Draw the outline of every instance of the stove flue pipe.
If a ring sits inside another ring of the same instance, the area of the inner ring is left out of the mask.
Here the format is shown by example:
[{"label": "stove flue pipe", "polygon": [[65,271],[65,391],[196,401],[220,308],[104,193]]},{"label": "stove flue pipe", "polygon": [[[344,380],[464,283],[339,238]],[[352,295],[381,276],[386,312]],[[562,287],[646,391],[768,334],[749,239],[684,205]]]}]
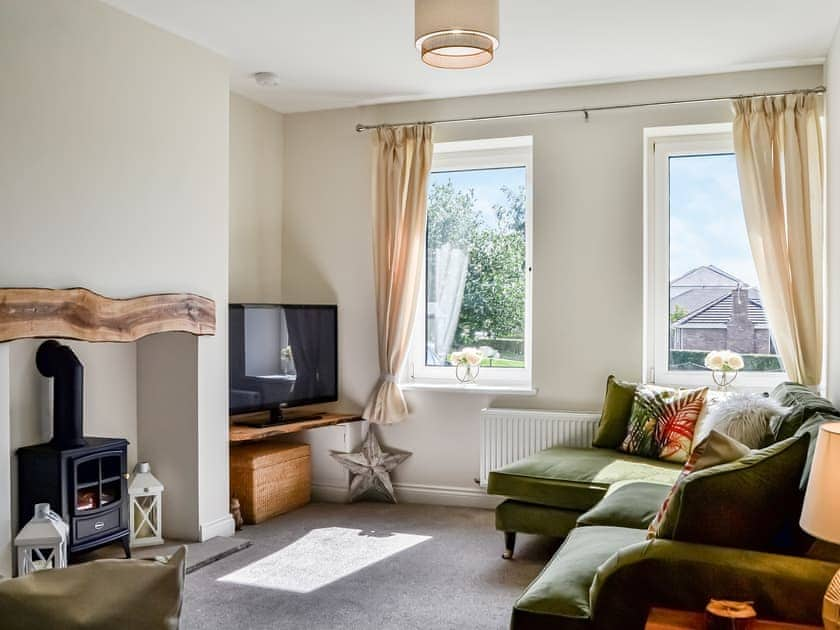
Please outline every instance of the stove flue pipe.
[{"label": "stove flue pipe", "polygon": [[57,448],[72,448],[86,445],[83,435],[83,387],[84,367],[70,347],[53,340],[48,340],[41,344],[36,355],[36,364],[40,374],[54,379],[53,392],[53,436],[50,443]]}]

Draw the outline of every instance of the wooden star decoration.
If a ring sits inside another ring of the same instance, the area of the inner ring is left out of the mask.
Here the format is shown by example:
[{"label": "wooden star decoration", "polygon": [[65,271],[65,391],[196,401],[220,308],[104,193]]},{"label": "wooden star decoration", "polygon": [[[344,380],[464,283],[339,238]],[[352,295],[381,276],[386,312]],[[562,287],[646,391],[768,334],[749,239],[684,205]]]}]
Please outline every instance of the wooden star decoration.
[{"label": "wooden star decoration", "polygon": [[350,502],[356,501],[366,495],[374,495],[392,503],[397,502],[389,473],[412,454],[404,451],[383,451],[372,428],[370,428],[362,445],[360,451],[351,453],[331,452],[331,456],[350,471],[351,475],[350,492]]}]

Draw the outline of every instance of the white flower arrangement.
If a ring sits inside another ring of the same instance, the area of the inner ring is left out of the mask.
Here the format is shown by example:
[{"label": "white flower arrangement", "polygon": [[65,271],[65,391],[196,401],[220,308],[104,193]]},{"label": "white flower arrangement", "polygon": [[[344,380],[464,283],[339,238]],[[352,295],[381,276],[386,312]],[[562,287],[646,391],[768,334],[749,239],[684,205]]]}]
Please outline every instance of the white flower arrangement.
[{"label": "white flower arrangement", "polygon": [[713,371],[732,372],[736,372],[744,368],[744,361],[740,354],[726,350],[714,351],[710,352],[706,355],[704,363],[705,367]]},{"label": "white flower arrangement", "polygon": [[729,387],[737,377],[738,371],[744,368],[744,360],[740,354],[727,350],[713,351],[707,354],[704,361],[705,367],[712,371],[712,379],[718,387],[719,391],[727,391]]},{"label": "white flower arrangement", "polygon": [[455,366],[460,365],[479,366],[484,357],[484,353],[479,349],[472,347],[466,347],[459,351],[453,352],[450,356],[450,363]]}]

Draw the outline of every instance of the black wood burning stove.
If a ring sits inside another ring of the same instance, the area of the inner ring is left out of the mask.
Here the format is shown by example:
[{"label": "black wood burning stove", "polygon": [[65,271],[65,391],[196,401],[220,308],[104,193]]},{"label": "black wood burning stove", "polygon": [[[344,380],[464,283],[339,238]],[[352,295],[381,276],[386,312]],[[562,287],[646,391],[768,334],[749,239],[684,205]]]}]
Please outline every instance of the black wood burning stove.
[{"label": "black wood burning stove", "polygon": [[69,525],[68,553],[74,555],[118,540],[122,543],[126,556],[130,558],[128,521],[127,466],[127,440],[118,438],[85,437],[83,433],[83,366],[70,348],[50,339],[39,346],[35,362],[42,375],[54,378],[54,402],[53,437],[48,443],[17,449],[18,468],[19,529],[33,517],[35,503],[47,502]]}]

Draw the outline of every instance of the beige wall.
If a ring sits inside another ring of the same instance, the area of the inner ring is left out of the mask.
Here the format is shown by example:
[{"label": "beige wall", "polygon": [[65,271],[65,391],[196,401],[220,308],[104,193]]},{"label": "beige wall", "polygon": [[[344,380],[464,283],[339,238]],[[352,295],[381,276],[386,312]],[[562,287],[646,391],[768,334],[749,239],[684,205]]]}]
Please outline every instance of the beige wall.
[{"label": "beige wall", "polygon": [[[600,406],[606,377],[611,373],[630,379],[639,379],[642,365],[642,240],[643,128],[654,126],[721,122],[732,119],[727,102],[594,113],[588,123],[579,115],[436,126],[435,141],[534,135],[534,382],[540,393],[536,397],[494,399],[485,395],[407,392],[412,414],[404,423],[380,429],[386,443],[415,452],[395,473],[395,480],[416,495],[431,485],[456,490],[466,497],[479,468],[479,411],[488,405],[592,411]],[[361,409],[378,375],[371,246],[370,135],[354,132],[355,123],[378,123],[565,108],[574,106],[688,98],[815,86],[823,81],[821,67],[700,77],[400,104],[285,116],[283,295],[285,302],[338,302],[340,309],[340,408]]]},{"label": "beige wall", "polygon": [[829,244],[827,248],[826,299],[826,344],[827,348],[825,381],[827,394],[830,399],[840,402],[840,317],[840,246],[835,244],[840,244],[840,97],[836,93],[840,88],[840,29],[837,30],[825,64],[825,84],[828,89],[826,97],[827,203],[826,239]]},{"label": "beige wall", "polygon": [[280,300],[283,163],[283,118],[281,114],[238,95],[230,95],[230,301],[235,302],[275,302]]},{"label": "beige wall", "polygon": [[[152,451],[158,457],[193,459],[197,464],[179,470],[184,493],[165,492],[166,534],[196,538],[207,532],[229,531],[227,467],[218,465],[227,458],[228,132],[228,63],[220,57],[93,0],[40,0],[36,2],[15,1],[0,3],[0,75],[4,78],[0,108],[0,190],[4,191],[0,214],[0,286],[88,287],[105,295],[122,297],[154,292],[189,291],[215,298],[218,309],[218,335],[200,339],[186,350],[193,375],[172,374],[175,383],[185,383],[178,395],[193,401],[193,412],[185,418],[175,413],[146,419],[134,374],[167,369],[166,352],[146,352],[140,360],[135,346],[79,346],[87,368],[87,431],[127,433],[139,458]],[[12,427],[0,427],[21,443],[34,440],[44,408],[31,364],[36,343],[15,343],[10,352],[11,381],[23,385],[11,389]],[[142,431],[145,422],[165,423],[157,432]],[[0,466],[0,488],[10,483]],[[0,547],[6,543],[0,523]]]},{"label": "beige wall", "polygon": [[[84,428],[86,436],[121,437],[129,439],[128,462],[131,468],[137,462],[137,355],[136,344],[103,343],[96,344],[74,341],[64,341],[71,347],[85,367],[84,416]],[[11,388],[12,414],[14,418],[27,418],[25,422],[14,421],[11,426],[11,443],[17,446],[37,443],[50,440],[52,427],[52,408],[50,379],[42,377],[35,366],[35,354],[41,340],[19,340],[11,343],[11,363],[15,368],[11,376]]]}]

